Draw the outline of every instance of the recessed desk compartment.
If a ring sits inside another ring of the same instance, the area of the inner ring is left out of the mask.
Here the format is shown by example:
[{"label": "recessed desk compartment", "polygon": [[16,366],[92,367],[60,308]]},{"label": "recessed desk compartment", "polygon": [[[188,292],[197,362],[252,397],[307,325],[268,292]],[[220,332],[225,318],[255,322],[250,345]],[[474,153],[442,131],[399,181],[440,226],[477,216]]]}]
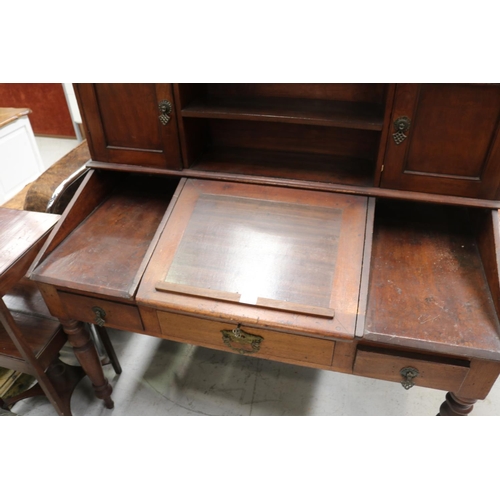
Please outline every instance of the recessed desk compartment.
[{"label": "recessed desk compartment", "polygon": [[500,327],[490,286],[495,282],[493,261],[485,258],[490,251],[494,253],[495,245],[485,237],[493,233],[498,222],[498,213],[476,209],[403,202],[378,201],[375,218],[367,312],[363,338],[357,350],[353,373],[386,380],[401,380],[400,370],[408,366],[417,368],[421,374],[415,380],[416,385],[457,391],[467,374],[470,359],[500,360]]},{"label": "recessed desk compartment", "polygon": [[[177,180],[147,176],[108,173],[104,174],[95,172],[90,172],[62,220],[49,242],[41,261],[32,275],[40,283],[53,314],[60,318],[66,317],[96,323],[95,307],[99,307],[106,314],[105,321],[111,326],[128,329],[143,329],[138,309],[133,303],[137,286],[155,244],[155,236],[162,223],[177,185]],[[94,211],[87,207],[87,198],[99,196]],[[44,285],[52,286],[52,294],[48,294]],[[57,300],[51,296],[54,292],[57,296]]]},{"label": "recessed desk compartment", "polygon": [[368,269],[365,240],[371,238],[371,225],[374,202],[365,197],[316,192],[293,189],[188,179],[181,192],[142,280],[137,296],[137,303],[141,306],[156,310],[162,336],[221,349],[231,348],[221,338],[221,330],[249,330],[263,337],[260,354],[271,359],[291,360],[326,366],[331,364],[334,340],[353,341],[358,315],[362,306],[360,287],[364,269]]}]

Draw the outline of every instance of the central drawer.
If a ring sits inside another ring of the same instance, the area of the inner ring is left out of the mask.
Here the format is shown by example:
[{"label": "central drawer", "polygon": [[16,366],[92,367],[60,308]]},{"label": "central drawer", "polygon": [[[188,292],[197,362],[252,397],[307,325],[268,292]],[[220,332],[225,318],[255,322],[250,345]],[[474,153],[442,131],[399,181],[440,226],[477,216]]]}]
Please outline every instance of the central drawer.
[{"label": "central drawer", "polygon": [[331,366],[335,344],[334,341],[314,338],[244,326],[229,323],[197,318],[180,314],[158,311],[158,318],[163,338],[226,351],[252,355],[268,359],[272,359],[325,367]]}]

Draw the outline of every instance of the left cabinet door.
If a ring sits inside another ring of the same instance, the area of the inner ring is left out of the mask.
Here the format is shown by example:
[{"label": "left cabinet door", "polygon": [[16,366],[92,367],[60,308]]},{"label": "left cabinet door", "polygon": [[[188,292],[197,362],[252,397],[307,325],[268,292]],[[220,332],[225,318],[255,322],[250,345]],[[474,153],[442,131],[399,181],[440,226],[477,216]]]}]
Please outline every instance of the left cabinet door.
[{"label": "left cabinet door", "polygon": [[[75,91],[82,115],[92,159],[98,161],[181,170],[182,166],[177,125],[171,84],[156,84],[100,83],[98,84],[74,84]],[[160,110],[161,103],[166,104],[166,109]]]}]

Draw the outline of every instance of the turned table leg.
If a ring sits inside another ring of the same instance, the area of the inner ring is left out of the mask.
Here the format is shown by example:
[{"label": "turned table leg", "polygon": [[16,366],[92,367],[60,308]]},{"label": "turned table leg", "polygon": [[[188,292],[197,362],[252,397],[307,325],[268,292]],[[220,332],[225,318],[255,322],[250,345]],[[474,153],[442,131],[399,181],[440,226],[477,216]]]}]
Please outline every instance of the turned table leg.
[{"label": "turned table leg", "polygon": [[459,397],[455,393],[448,392],[446,395],[446,399],[441,406],[438,416],[467,416],[472,410],[476,401],[478,400],[473,399],[467,399]]},{"label": "turned table leg", "polygon": [[68,336],[69,341],[80,364],[92,383],[94,390],[96,396],[104,401],[106,407],[110,409],[114,407],[114,403],[111,398],[112,388],[105,377],[102,368],[97,352],[88,332],[85,328],[84,323],[72,320],[62,320],[61,323],[65,332]]}]

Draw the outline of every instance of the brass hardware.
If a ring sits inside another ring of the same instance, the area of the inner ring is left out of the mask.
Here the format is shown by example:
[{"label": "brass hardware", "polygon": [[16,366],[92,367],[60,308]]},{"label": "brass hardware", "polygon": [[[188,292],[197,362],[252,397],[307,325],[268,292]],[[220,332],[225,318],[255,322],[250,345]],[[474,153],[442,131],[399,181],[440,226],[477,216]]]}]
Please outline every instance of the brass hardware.
[{"label": "brass hardware", "polygon": [[[221,330],[222,338],[225,345],[234,351],[243,354],[254,353],[259,351],[261,342],[265,339],[262,337],[245,332],[238,327],[232,330]],[[248,346],[248,348],[241,347],[239,348],[232,345],[233,342],[241,345],[242,346]]]},{"label": "brass hardware", "polygon": [[409,118],[405,116],[403,116],[396,119],[394,123],[394,127],[396,131],[392,136],[396,144],[397,145],[401,144],[407,137],[405,133],[409,130],[411,122]]},{"label": "brass hardware", "polygon": [[106,312],[101,308],[97,306],[96,306],[91,309],[95,313],[95,317],[94,321],[98,326],[103,327],[105,323]]},{"label": "brass hardware", "polygon": [[400,373],[403,378],[401,382],[402,385],[407,391],[415,385],[413,381],[414,377],[415,379],[419,374],[418,370],[412,367],[406,367],[402,369],[401,368]]},{"label": "brass hardware", "polygon": [[170,120],[170,116],[169,115],[172,111],[172,104],[167,100],[163,100],[158,103],[159,108],[161,115],[160,113],[159,119],[162,124],[163,125],[167,125]]}]

